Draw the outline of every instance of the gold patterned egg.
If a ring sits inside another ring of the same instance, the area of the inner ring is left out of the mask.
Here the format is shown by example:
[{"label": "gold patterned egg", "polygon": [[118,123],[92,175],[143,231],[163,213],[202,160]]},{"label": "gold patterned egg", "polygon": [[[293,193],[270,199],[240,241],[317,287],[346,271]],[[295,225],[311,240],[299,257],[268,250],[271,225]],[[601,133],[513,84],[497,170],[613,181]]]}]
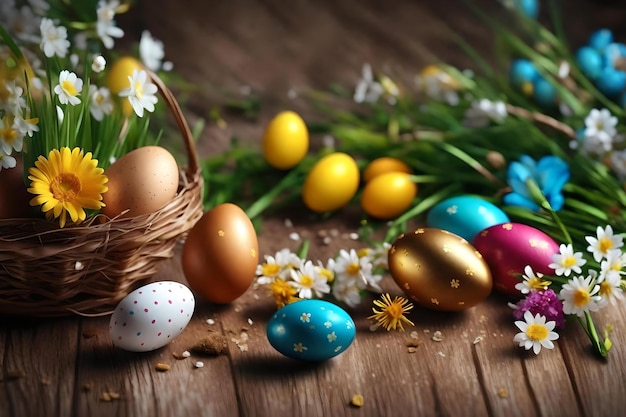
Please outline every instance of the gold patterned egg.
[{"label": "gold patterned egg", "polygon": [[404,292],[419,305],[431,309],[445,311],[458,311],[470,308],[486,299],[492,291],[492,278],[488,265],[479,252],[466,240],[445,230],[433,228],[419,228],[413,232],[403,234],[397,238],[389,250],[388,261],[391,276]]}]

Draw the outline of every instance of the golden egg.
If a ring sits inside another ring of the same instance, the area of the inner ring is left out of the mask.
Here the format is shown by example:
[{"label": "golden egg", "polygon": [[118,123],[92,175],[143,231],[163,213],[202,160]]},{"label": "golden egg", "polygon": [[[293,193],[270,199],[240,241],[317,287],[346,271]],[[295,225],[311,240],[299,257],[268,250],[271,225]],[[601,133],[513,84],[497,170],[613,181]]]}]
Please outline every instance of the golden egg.
[{"label": "golden egg", "polygon": [[445,311],[458,311],[470,308],[486,299],[492,290],[492,277],[486,262],[478,251],[464,239],[454,234],[441,229],[431,228],[420,228],[412,232],[401,235],[392,245],[389,251],[388,260],[391,276],[404,292],[419,305],[431,309]]}]

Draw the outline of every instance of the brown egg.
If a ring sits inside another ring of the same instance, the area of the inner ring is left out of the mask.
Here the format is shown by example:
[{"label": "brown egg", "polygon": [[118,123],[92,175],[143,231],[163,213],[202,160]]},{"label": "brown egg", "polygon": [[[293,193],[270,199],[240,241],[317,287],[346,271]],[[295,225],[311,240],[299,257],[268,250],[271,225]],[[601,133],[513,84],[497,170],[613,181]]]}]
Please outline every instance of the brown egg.
[{"label": "brown egg", "polygon": [[7,169],[0,170],[0,219],[23,218],[32,217],[33,209],[29,203],[30,199],[34,196],[27,191],[28,185],[24,181],[22,159],[20,155],[16,155],[16,167]]},{"label": "brown egg", "polygon": [[429,309],[448,311],[457,311],[469,308],[483,301],[492,291],[492,277],[487,264],[478,251],[464,239],[454,234],[441,229],[429,228],[419,228],[413,232],[401,235],[392,245],[389,251],[388,260],[390,272],[393,278],[403,291],[418,304]]},{"label": "brown egg", "polygon": [[225,304],[235,300],[247,290],[254,280],[258,263],[258,239],[253,225],[246,213],[239,206],[229,203],[225,203],[217,206],[205,213],[190,231],[184,245],[182,256],[182,265],[184,273],[190,288],[202,298],[213,303]]},{"label": "brown egg", "polygon": [[160,146],[145,146],[134,150],[124,155],[111,165],[104,173],[108,178],[108,191],[103,194],[103,201],[105,205],[101,212],[111,218],[119,215],[128,210],[122,217],[132,217],[155,212],[163,207],[173,199],[178,191],[179,179],[179,170],[175,159],[170,152]]}]

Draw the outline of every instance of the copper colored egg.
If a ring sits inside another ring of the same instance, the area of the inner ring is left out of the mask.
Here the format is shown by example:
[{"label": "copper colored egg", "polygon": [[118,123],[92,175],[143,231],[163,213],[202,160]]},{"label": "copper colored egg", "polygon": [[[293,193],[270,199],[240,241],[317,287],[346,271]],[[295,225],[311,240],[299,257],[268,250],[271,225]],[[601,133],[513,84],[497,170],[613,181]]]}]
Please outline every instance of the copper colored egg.
[{"label": "copper colored egg", "polygon": [[406,294],[418,304],[427,308],[444,311],[458,311],[470,308],[486,299],[492,290],[492,277],[487,264],[479,252],[463,238],[441,229],[431,228],[419,228],[413,232],[401,235],[392,245],[389,251],[388,260],[390,272],[394,280]]},{"label": "copper colored egg", "polygon": [[184,274],[190,287],[200,298],[215,303],[224,304],[233,301],[244,293],[254,281],[258,259],[258,239],[251,220],[241,208],[231,203],[223,203],[206,212],[190,231],[185,242],[182,255],[182,265]]}]

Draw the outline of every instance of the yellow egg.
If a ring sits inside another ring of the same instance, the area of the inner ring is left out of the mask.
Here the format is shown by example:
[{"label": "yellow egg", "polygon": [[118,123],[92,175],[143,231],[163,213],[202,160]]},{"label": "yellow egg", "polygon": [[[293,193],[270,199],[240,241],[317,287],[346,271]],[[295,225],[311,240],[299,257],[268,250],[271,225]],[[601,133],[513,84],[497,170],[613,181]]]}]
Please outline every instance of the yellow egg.
[{"label": "yellow egg", "polygon": [[202,298],[210,302],[223,304],[233,301],[240,296],[247,290],[254,280],[258,263],[258,239],[252,223],[244,211],[236,205],[229,203],[225,203],[217,206],[205,213],[189,232],[183,248],[182,259],[183,271],[190,288]]},{"label": "yellow egg", "polygon": [[318,212],[325,212],[337,210],[347,204],[354,196],[358,190],[359,182],[359,170],[356,161],[350,155],[340,152],[336,152],[323,157],[316,163],[308,174],[305,180],[302,191],[302,197],[306,206],[313,211]]},{"label": "yellow egg", "polygon": [[179,182],[179,170],[175,159],[170,152],[159,146],[146,146],[134,150],[124,155],[105,170],[105,174],[108,178],[108,191],[102,195],[105,205],[100,212],[112,218],[119,215],[128,210],[122,217],[131,217],[155,212],[163,207],[173,199],[177,193]]},{"label": "yellow egg", "polygon": [[292,111],[283,111],[277,115],[270,121],[265,130],[262,141],[262,148],[263,154],[268,164],[278,169],[289,169],[295,166],[306,156],[309,146],[309,135],[307,127],[303,119],[296,113]]},{"label": "yellow egg", "polygon": [[419,305],[430,309],[446,311],[457,311],[469,308],[485,300],[491,292],[493,285],[490,269],[480,253],[464,239],[454,234],[441,229],[431,228],[420,228],[412,232],[401,235],[392,245],[388,253],[388,261],[390,273],[394,280],[403,291]]},{"label": "yellow egg", "polygon": [[411,205],[417,193],[418,188],[416,183],[411,180],[409,175],[403,172],[388,172],[376,176],[368,182],[366,184],[361,195],[361,206],[368,215],[381,219],[391,219],[396,217],[406,211]]},{"label": "yellow egg", "polygon": [[369,182],[373,178],[381,174],[392,172],[401,172],[409,174],[412,172],[410,167],[404,162],[396,158],[390,157],[380,157],[375,159],[368,164],[364,170],[363,175],[364,182]]}]

